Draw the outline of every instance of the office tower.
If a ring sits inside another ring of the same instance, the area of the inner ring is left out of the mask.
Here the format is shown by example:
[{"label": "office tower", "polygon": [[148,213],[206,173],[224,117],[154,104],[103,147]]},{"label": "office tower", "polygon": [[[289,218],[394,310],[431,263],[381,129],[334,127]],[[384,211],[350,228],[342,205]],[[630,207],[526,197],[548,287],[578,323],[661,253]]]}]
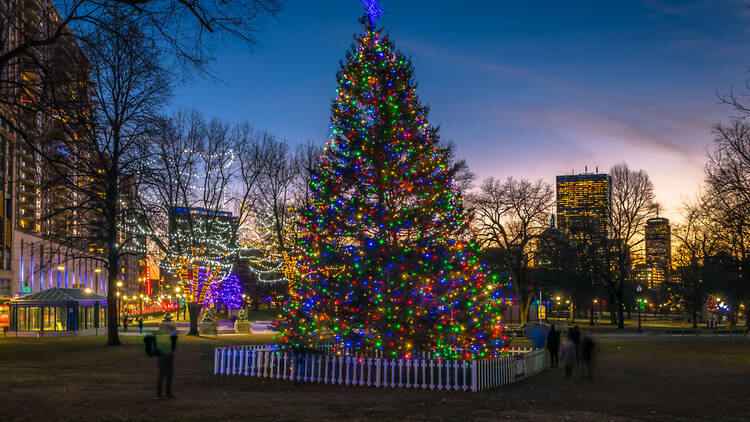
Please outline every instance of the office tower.
[{"label": "office tower", "polygon": [[652,218],[647,221],[645,229],[645,244],[646,264],[650,269],[652,274],[649,288],[657,288],[663,283],[669,280],[671,265],[671,227],[668,219],[664,218]]},{"label": "office tower", "polygon": [[556,176],[557,208],[558,228],[564,232],[571,233],[579,232],[584,230],[603,235],[609,237],[608,222],[611,210],[611,180],[609,175],[602,174],[583,173],[585,174]]}]

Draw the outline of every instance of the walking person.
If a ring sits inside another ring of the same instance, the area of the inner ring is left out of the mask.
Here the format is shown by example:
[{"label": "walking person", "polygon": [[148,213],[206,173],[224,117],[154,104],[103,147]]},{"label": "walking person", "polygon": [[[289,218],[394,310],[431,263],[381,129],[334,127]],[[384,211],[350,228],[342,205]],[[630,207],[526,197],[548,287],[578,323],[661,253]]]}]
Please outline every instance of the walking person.
[{"label": "walking person", "polygon": [[582,369],[581,375],[583,379],[593,380],[593,350],[595,346],[592,338],[588,335],[584,335],[581,344],[581,359],[583,364]]},{"label": "walking person", "polygon": [[556,330],[554,325],[551,325],[551,329],[548,334],[547,341],[547,349],[550,354],[550,358],[551,368],[556,368],[559,362],[559,358],[558,354],[560,349],[560,332]]},{"label": "walking person", "polygon": [[[170,334],[171,353],[162,352],[159,348],[156,341],[156,336],[151,334],[144,337],[144,341],[146,352],[148,356],[157,358],[158,377],[157,380],[157,391],[156,400],[162,400],[166,396],[167,400],[174,398],[171,392],[171,388],[173,372],[174,352],[176,350],[177,336],[176,330]],[[162,388],[163,384],[165,396],[162,395]]]},{"label": "walking person", "polygon": [[581,351],[581,333],[579,328],[576,324],[571,331],[570,338],[571,342],[575,345],[575,365],[578,366],[580,365]]},{"label": "walking person", "polygon": [[561,347],[561,355],[560,357],[565,368],[565,374],[566,378],[570,378],[572,375],[573,367],[575,363],[576,359],[576,355],[575,346],[571,340],[569,335],[564,342]]},{"label": "walking person", "polygon": [[173,399],[174,397],[171,392],[172,381],[173,373],[174,353],[176,349],[177,337],[176,331],[173,331],[170,336],[171,349],[171,353],[161,353],[157,358],[158,375],[157,390],[157,399],[162,399],[162,386],[163,380],[165,385],[164,391],[167,399]]},{"label": "walking person", "polygon": [[141,316],[140,318],[139,316],[138,321],[139,334],[143,335],[143,320]]}]

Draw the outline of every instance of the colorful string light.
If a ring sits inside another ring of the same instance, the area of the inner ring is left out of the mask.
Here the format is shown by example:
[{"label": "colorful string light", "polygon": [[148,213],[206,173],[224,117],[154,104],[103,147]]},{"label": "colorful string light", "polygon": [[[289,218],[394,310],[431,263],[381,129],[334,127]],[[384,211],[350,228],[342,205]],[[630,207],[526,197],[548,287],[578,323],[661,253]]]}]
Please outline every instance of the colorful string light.
[{"label": "colorful string light", "polygon": [[302,238],[299,244],[298,279],[278,325],[278,340],[292,351],[315,347],[315,342],[328,341],[365,352],[378,351],[386,356],[409,357],[423,350],[445,357],[477,358],[500,354],[505,346],[500,316],[506,305],[500,296],[501,284],[485,277],[469,232],[469,215],[463,208],[460,192],[455,188],[447,151],[439,146],[438,130],[427,123],[428,110],[417,98],[411,62],[385,36],[367,24],[338,75],[337,97],[333,106],[330,138],[311,182],[311,205],[301,211]]}]

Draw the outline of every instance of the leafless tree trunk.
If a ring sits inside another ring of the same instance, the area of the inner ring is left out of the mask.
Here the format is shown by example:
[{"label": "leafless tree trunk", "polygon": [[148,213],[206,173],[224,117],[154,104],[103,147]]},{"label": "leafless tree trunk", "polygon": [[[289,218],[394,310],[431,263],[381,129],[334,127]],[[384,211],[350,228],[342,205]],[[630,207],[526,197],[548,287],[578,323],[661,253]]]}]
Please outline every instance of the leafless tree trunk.
[{"label": "leafless tree trunk", "polygon": [[553,188],[541,180],[534,182],[509,178],[504,183],[490,178],[484,181],[477,192],[467,197],[474,213],[474,225],[480,244],[485,248],[498,248],[501,252],[504,266],[510,271],[512,283],[520,306],[521,322],[526,324],[533,294],[528,278],[528,271],[536,249],[533,241],[549,226],[554,198]]}]

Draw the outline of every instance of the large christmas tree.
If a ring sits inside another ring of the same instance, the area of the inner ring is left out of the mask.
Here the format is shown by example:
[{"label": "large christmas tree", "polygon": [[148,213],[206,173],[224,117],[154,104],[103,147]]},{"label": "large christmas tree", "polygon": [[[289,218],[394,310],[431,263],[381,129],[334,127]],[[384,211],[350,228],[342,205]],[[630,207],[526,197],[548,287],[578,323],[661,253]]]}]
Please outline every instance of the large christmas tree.
[{"label": "large christmas tree", "polygon": [[366,29],[357,39],[338,73],[337,97],[332,106],[332,133],[311,183],[311,205],[302,211],[303,236],[299,266],[300,279],[296,283],[280,326],[282,344],[296,350],[312,347],[315,342],[331,340],[343,346],[366,351],[380,350],[387,356],[413,356],[421,351],[437,352],[444,356],[480,357],[499,353],[504,345],[499,318],[501,307],[498,285],[485,279],[469,234],[469,219],[453,181],[456,167],[449,161],[449,150],[440,146],[437,130],[427,123],[428,110],[417,98],[411,61],[397,50],[387,36],[375,29],[373,14],[363,20]]}]

